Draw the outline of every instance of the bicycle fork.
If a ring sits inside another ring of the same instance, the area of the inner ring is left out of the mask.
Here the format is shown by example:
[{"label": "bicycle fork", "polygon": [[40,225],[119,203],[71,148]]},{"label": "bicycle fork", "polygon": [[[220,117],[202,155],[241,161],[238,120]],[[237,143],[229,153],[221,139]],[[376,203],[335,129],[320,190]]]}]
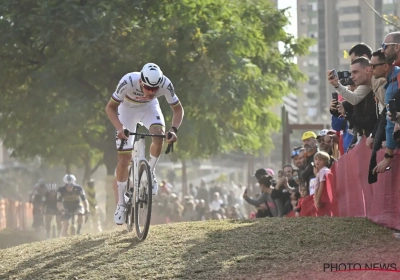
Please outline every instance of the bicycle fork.
[{"label": "bicycle fork", "polygon": [[[143,159],[145,159],[145,139],[143,138],[138,139],[140,140],[135,141],[134,146],[132,165],[132,174],[130,174],[131,178],[130,179],[132,183],[132,188],[131,188],[124,193],[124,199],[126,204],[128,204],[132,203],[132,199],[134,196],[134,192],[138,185],[138,178],[139,170],[138,172],[139,165],[139,161]],[[137,193],[136,196],[137,198]]]}]

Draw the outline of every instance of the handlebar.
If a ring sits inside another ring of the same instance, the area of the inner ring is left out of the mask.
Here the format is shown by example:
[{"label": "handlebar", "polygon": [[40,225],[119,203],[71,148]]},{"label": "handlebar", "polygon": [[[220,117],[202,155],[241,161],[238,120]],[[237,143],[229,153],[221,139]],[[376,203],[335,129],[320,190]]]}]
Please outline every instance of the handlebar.
[{"label": "handlebar", "polygon": [[[141,133],[131,132],[127,129],[124,129],[124,133],[126,137],[129,137],[129,135],[134,135],[144,137],[154,137],[165,138],[170,139],[172,136],[171,132],[169,132],[168,131],[167,136],[162,134]],[[167,148],[165,152],[165,154],[169,154],[169,152],[173,152],[173,143],[169,143]],[[126,142],[126,140],[121,140],[121,143],[118,149],[118,150],[122,150],[122,149]]]}]

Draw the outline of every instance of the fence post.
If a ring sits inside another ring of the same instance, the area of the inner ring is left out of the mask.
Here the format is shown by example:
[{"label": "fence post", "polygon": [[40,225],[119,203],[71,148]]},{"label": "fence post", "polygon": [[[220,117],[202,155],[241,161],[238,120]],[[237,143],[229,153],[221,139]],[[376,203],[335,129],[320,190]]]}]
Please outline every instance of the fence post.
[{"label": "fence post", "polygon": [[6,223],[7,225],[6,218],[6,203],[5,199],[1,199],[3,200],[0,200],[0,230],[6,228]]}]

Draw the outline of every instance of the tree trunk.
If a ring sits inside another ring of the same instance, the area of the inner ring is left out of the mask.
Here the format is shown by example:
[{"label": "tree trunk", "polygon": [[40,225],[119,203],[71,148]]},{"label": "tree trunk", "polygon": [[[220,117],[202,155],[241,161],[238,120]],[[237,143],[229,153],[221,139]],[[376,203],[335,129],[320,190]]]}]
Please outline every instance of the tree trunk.
[{"label": "tree trunk", "polygon": [[182,190],[183,196],[184,196],[188,195],[187,186],[187,176],[186,161],[184,160],[182,160]]},{"label": "tree trunk", "polygon": [[68,162],[65,163],[66,171],[67,174],[71,174],[71,164]]},{"label": "tree trunk", "polygon": [[113,177],[115,173],[115,169],[117,165],[118,161],[117,151],[115,145],[115,138],[111,139],[111,138],[108,134],[108,136],[105,141],[107,141],[108,145],[107,144],[107,149],[104,150],[103,163],[104,163],[106,167],[107,175],[112,175]]},{"label": "tree trunk", "polygon": [[91,159],[90,155],[86,154],[84,158],[83,157],[84,171],[82,181],[82,185],[86,185],[86,183],[89,179],[91,175],[90,173],[91,171]]}]

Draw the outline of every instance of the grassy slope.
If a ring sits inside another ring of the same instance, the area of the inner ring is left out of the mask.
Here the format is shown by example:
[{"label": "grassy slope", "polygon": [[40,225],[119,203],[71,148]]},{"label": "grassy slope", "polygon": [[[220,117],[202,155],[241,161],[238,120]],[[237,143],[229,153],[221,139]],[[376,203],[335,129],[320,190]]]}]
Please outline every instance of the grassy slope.
[{"label": "grassy slope", "polygon": [[5,229],[0,230],[0,249],[3,249],[14,246],[18,246],[18,245],[31,242],[40,241],[40,238],[33,233],[35,232],[27,231],[14,230],[12,229],[7,228]]},{"label": "grassy slope", "polygon": [[137,242],[133,234],[122,230],[111,231],[99,234],[57,239],[27,244],[7,249],[0,250],[0,279],[228,279],[317,279],[366,279],[399,279],[400,273],[379,272],[356,272],[322,273],[323,262],[398,262],[397,266],[400,270],[400,242],[393,238],[390,230],[382,228],[364,219],[350,218],[325,218],[305,218],[263,219],[256,222],[245,222],[217,221],[171,224],[151,227],[148,239],[144,242]]}]

